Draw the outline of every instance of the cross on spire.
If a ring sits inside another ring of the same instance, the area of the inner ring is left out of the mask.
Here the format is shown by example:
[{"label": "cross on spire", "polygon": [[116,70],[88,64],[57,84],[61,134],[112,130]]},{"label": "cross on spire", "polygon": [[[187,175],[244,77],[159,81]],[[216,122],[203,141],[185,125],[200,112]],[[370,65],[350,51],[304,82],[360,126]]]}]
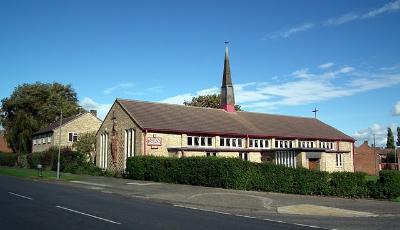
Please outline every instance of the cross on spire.
[{"label": "cross on spire", "polygon": [[314,117],[317,118],[317,112],[319,112],[319,111],[315,106],[315,108],[312,112],[314,113]]}]

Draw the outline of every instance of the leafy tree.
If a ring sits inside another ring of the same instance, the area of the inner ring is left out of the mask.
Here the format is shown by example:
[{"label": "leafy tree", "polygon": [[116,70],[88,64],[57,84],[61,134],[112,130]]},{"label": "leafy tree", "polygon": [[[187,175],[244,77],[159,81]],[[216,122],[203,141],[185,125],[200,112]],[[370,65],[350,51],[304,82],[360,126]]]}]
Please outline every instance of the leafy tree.
[{"label": "leafy tree", "polygon": [[[183,105],[190,106],[202,107],[213,108],[217,108],[217,109],[221,108],[220,99],[220,95],[218,94],[210,94],[212,95],[207,95],[203,96],[193,97],[191,101],[184,101]],[[242,111],[241,106],[239,105],[235,105],[236,112],[237,111]]]},{"label": "leafy tree", "polygon": [[96,139],[96,132],[87,132],[89,133],[84,133],[79,135],[78,141],[74,143],[74,149],[75,147],[77,151],[83,154],[89,158],[91,162],[95,163],[94,162],[94,158]]},{"label": "leafy tree", "polygon": [[395,148],[394,136],[392,131],[391,128],[388,128],[387,137],[387,141],[386,148],[390,148],[391,149]]},{"label": "leafy tree", "polygon": [[37,82],[32,84],[23,84],[16,87],[10,96],[1,100],[0,117],[0,124],[5,130],[5,136],[7,141],[14,152],[26,153],[31,151],[31,134],[55,121],[59,116],[61,107],[65,117],[79,113],[78,101],[76,93],[70,85],[65,85],[58,83],[43,83]]},{"label": "leafy tree", "polygon": [[397,146],[400,146],[400,127],[397,127],[397,144],[396,142]]}]

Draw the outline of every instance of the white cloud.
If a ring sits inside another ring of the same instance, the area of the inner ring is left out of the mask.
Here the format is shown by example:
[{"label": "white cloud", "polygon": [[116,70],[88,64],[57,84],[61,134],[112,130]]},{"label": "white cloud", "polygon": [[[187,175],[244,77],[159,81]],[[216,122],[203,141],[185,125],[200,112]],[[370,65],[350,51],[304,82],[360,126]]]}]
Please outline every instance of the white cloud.
[{"label": "white cloud", "polygon": [[102,92],[104,92],[104,94],[108,95],[112,93],[117,90],[123,89],[130,88],[134,87],[134,84],[129,82],[127,83],[121,83],[119,84],[106,89]]},{"label": "white cloud", "polygon": [[332,18],[327,20],[324,22],[322,23],[325,25],[339,25],[350,22],[356,20],[360,18],[360,15],[352,13],[349,13],[345,14],[336,18]]},{"label": "white cloud", "polygon": [[161,102],[165,103],[174,104],[183,104],[184,101],[192,101],[190,100],[194,97],[207,95],[212,94],[219,93],[219,88],[215,87],[210,88],[201,90],[200,90],[194,93],[188,93],[182,94],[167,98],[161,101]]},{"label": "white cloud", "polygon": [[394,106],[392,114],[395,116],[400,116],[400,101],[398,101]]},{"label": "white cloud", "polygon": [[362,15],[361,18],[363,19],[375,17],[379,15],[384,13],[388,13],[400,10],[400,0],[398,0],[396,1],[390,2],[381,7],[370,11]]},{"label": "white cloud", "polygon": [[326,69],[334,66],[334,63],[333,62],[329,62],[327,63],[326,63],[319,65],[319,68],[324,69]]},{"label": "white cloud", "polygon": [[[365,13],[354,13],[352,12],[344,14],[340,16],[331,18],[326,20],[321,23],[321,25],[326,26],[335,26],[345,24],[353,21],[373,18],[382,14],[387,13],[395,12],[400,10],[400,0],[397,0],[392,2],[387,3],[381,7],[371,10]],[[283,30],[274,32],[268,36],[271,39],[282,38],[286,38],[292,35],[297,33],[306,31],[316,27],[316,23],[307,22],[309,23],[304,23],[298,26],[293,27],[287,30]],[[266,40],[267,37],[265,37],[261,40]]]},{"label": "white cloud", "polygon": [[364,141],[368,141],[370,145],[374,143],[374,134],[375,136],[375,140],[376,146],[378,146],[382,147],[386,146],[387,136],[387,130],[389,127],[394,131],[396,130],[397,124],[386,125],[374,124],[373,125],[367,128],[360,130],[356,132],[352,135],[357,141],[356,140],[356,145],[361,145]]},{"label": "white cloud", "polygon": [[84,99],[79,102],[79,103],[84,109],[89,110],[97,110],[97,116],[101,119],[103,120],[107,114],[110,109],[112,105],[113,104],[101,104],[96,102],[92,99],[88,97],[85,97]]},{"label": "white cloud", "polygon": [[[310,104],[342,97],[349,96],[368,91],[400,84],[400,70],[396,72],[391,72],[379,70],[373,72],[361,71],[349,66],[345,66],[320,73],[314,73],[307,68],[302,69],[295,71],[290,74],[291,78],[281,77],[285,80],[272,80],[268,82],[252,82],[241,84],[235,84],[235,90],[236,102],[248,110],[255,111],[271,112],[275,109],[282,106],[294,106]],[[212,88],[203,90],[193,93],[188,93],[179,95],[165,99],[163,102],[181,104],[186,100],[188,101],[195,96],[219,92],[219,88],[214,87]]]},{"label": "white cloud", "polygon": [[303,32],[313,28],[314,26],[314,24],[312,23],[304,23],[304,24],[287,29],[289,30],[279,31],[273,32],[269,37],[273,39],[280,38],[287,38],[294,34],[301,32]]}]

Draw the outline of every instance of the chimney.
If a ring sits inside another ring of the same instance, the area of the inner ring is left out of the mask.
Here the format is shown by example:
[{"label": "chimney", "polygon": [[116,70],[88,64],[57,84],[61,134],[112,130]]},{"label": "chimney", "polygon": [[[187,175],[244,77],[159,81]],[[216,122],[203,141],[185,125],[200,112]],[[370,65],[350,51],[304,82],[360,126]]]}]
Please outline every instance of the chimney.
[{"label": "chimney", "polygon": [[97,117],[97,110],[90,110],[90,113],[96,117]]}]

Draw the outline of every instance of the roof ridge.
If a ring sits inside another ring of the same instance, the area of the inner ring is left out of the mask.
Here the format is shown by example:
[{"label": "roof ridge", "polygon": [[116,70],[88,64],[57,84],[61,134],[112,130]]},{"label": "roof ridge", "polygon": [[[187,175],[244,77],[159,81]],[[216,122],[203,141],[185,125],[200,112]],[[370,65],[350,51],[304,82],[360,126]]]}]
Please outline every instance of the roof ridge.
[{"label": "roof ridge", "polygon": [[118,98],[115,100],[122,100],[129,101],[140,102],[152,104],[166,105],[169,106],[183,107],[188,108],[203,109],[212,110],[225,111],[225,110],[218,108],[203,107],[188,105],[179,104],[175,104],[163,102],[156,102],[140,100],[132,99],[128,99]]}]

